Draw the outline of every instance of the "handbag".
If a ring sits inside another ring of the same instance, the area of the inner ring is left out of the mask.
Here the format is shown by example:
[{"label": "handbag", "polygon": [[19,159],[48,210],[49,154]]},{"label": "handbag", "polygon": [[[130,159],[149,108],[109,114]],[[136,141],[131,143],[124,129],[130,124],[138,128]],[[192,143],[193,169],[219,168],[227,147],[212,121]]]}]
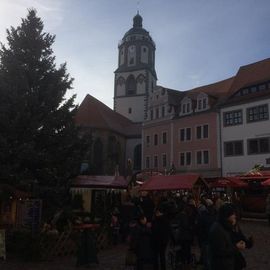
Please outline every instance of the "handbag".
[{"label": "handbag", "polygon": [[128,266],[135,266],[137,262],[137,257],[133,250],[128,249],[126,254],[125,261],[125,265]]}]

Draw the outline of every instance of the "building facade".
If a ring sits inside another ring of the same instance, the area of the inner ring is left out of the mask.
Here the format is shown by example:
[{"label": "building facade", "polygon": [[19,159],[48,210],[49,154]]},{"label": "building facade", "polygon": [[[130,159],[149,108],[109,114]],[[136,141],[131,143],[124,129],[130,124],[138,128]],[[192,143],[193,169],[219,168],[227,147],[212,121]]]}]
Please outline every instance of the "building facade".
[{"label": "building facade", "polygon": [[161,87],[156,87],[150,97],[148,114],[148,118],[143,125],[143,168],[148,169],[153,169],[165,172],[169,170],[173,166],[177,172],[184,173],[199,173],[204,176],[208,177],[221,175],[220,149],[220,130],[218,104],[226,95],[232,82],[232,78],[209,85],[182,92]]},{"label": "building facade", "polygon": [[265,60],[245,66],[240,68],[236,76],[233,84],[230,90],[230,94],[220,108],[221,132],[222,171],[224,176],[246,173],[257,164],[266,167],[270,167],[270,121],[269,117],[270,101],[270,58]]},{"label": "building facade", "polygon": [[[125,170],[127,161],[131,161],[134,171],[142,169],[156,170],[166,173],[172,169],[179,173],[198,173],[205,177],[214,177],[232,175],[248,172],[256,163],[266,167],[270,167],[270,124],[269,120],[270,94],[270,58],[241,67],[235,76],[215,83],[184,91],[173,90],[157,85],[157,77],[155,69],[155,54],[156,46],[148,31],[142,27],[142,18],[138,13],[133,19],[133,27],[127,31],[118,46],[118,67],[115,71],[114,90],[114,112],[100,102],[88,97],[79,108],[77,123],[92,131],[94,142],[92,152],[93,159],[99,157],[98,153],[111,158],[105,171],[112,167],[110,162],[115,165],[119,164],[121,172]],[[106,159],[100,158],[98,165]],[[109,154],[116,151],[114,158]]]}]

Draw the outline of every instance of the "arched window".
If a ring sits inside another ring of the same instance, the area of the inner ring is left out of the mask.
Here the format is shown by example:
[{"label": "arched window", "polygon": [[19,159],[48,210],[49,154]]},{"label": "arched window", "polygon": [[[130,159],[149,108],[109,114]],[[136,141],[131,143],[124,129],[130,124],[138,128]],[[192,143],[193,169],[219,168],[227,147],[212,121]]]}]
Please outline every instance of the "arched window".
[{"label": "arched window", "polygon": [[132,45],[128,47],[128,66],[134,66],[136,63],[136,49],[135,45]]},{"label": "arched window", "polygon": [[141,148],[141,144],[138,144],[134,149],[134,167],[133,165],[134,170],[140,170],[141,168],[141,152],[142,154],[141,150],[142,152]]},{"label": "arched window", "polygon": [[93,149],[93,169],[95,174],[100,175],[98,174],[103,174],[103,145],[100,139],[99,138],[95,141]]},{"label": "arched window", "polygon": [[126,85],[126,95],[135,95],[136,93],[136,87],[137,89],[136,81],[133,75],[131,75],[127,78]]},{"label": "arched window", "polygon": [[180,115],[182,115],[191,114],[193,111],[192,104],[192,100],[188,97],[184,97],[182,101],[181,102],[181,108]]}]

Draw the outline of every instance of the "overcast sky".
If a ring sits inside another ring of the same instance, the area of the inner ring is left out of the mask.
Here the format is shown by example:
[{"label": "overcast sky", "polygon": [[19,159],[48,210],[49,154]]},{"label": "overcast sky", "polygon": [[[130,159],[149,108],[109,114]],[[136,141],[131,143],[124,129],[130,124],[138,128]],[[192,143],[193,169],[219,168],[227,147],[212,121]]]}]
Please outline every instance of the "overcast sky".
[{"label": "overcast sky", "polygon": [[[261,60],[270,57],[270,0],[139,0],[139,11],[143,19],[143,27],[149,31],[156,44],[156,68],[158,79],[158,84],[172,89],[185,90],[222,80],[234,75],[240,66]],[[35,8],[45,25],[45,31],[57,36],[53,47],[57,63],[67,62],[67,69],[74,81],[72,93],[77,94],[76,103],[80,103],[88,93],[100,100],[112,108],[113,101],[114,71],[117,67],[118,51],[117,45],[119,41],[132,26],[132,20],[137,11],[137,0],[0,0],[0,39],[1,43],[6,43],[6,29],[12,26],[16,27],[27,14],[27,8]]]}]

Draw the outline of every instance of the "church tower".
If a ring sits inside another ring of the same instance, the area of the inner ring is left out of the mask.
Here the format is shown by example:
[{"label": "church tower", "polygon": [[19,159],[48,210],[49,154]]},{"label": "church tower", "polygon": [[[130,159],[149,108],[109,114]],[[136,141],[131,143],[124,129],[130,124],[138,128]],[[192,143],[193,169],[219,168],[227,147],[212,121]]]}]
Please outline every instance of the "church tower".
[{"label": "church tower", "polygon": [[133,19],[133,27],[127,32],[125,34],[118,46],[119,53],[118,62],[118,67],[115,71],[114,102],[114,110],[134,122],[141,122],[145,120],[147,116],[148,101],[149,93],[153,90],[156,85],[157,78],[155,68],[155,44],[150,35],[142,26],[142,18],[138,13]]}]

